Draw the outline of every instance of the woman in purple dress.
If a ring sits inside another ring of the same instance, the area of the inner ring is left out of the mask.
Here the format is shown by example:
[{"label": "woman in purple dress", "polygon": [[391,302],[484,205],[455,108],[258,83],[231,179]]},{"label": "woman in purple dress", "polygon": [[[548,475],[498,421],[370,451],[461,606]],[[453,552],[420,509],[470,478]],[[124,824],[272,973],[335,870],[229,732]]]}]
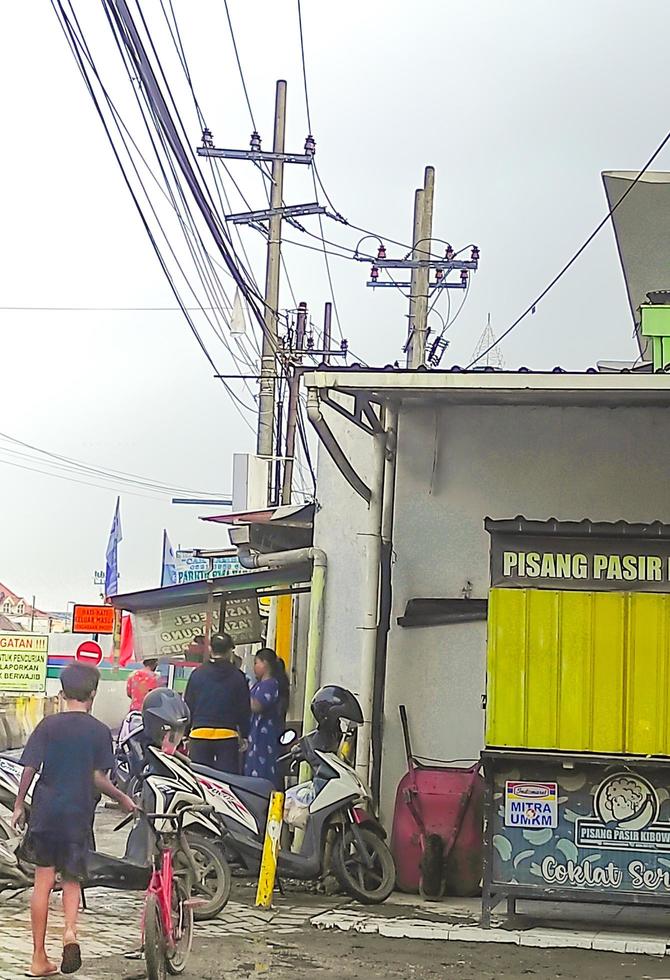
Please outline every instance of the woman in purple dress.
[{"label": "woman in purple dress", "polygon": [[266,778],[278,786],[277,768],[278,740],[280,735],[279,698],[279,685],[274,676],[275,656],[271,650],[260,650],[255,657],[254,670],[256,681],[250,691],[252,718],[245,764],[245,776]]}]

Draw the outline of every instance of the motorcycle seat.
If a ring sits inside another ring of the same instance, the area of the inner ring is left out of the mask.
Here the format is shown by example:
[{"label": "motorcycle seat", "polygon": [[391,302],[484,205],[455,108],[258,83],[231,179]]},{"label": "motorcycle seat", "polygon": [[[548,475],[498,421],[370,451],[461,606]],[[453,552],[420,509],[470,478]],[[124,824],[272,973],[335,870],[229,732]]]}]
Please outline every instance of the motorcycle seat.
[{"label": "motorcycle seat", "polygon": [[148,862],[139,863],[141,862],[131,860],[126,857],[122,858],[97,851],[89,851],[86,860],[87,869],[91,872],[104,871],[116,871],[121,872],[125,869],[133,871],[137,869],[146,869],[150,867]]},{"label": "motorcycle seat", "polygon": [[151,874],[151,866],[147,864],[138,864],[125,858],[123,859],[99,852],[90,851],[87,856],[86,866],[88,887],[100,886],[132,890],[144,890],[148,885]]},{"label": "motorcycle seat", "polygon": [[268,800],[276,788],[272,782],[263,778],[242,776],[237,774],[223,772],[203,765],[193,764],[191,766],[193,772],[229,786],[233,789],[238,789]]}]

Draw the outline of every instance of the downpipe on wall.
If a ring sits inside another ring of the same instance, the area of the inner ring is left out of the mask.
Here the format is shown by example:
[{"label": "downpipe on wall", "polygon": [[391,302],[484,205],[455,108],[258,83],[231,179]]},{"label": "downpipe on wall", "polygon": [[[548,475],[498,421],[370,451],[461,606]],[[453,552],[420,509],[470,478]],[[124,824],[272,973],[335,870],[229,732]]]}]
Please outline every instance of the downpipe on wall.
[{"label": "downpipe on wall", "polygon": [[379,619],[379,599],[381,556],[383,499],[387,436],[386,430],[374,435],[372,469],[372,493],[368,509],[365,529],[358,534],[364,570],[361,623],[359,627],[362,639],[361,643],[360,688],[358,694],[365,722],[358,734],[356,750],[356,770],[363,781],[369,786],[376,656]]},{"label": "downpipe on wall", "polygon": [[374,673],[371,743],[372,757],[370,781],[374,805],[379,809],[381,790],[382,752],[384,723],[387,653],[393,600],[392,583],[393,547],[393,531],[395,504],[396,462],[398,415],[397,404],[388,404],[385,409],[384,422],[386,437],[381,527],[379,622],[377,634]]}]

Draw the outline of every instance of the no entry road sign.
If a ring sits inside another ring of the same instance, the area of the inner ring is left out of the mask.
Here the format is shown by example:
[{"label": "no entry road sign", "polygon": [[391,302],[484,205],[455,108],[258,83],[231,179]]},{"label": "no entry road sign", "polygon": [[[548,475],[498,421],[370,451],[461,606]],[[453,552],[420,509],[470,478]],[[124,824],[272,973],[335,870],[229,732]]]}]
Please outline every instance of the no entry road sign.
[{"label": "no entry road sign", "polygon": [[78,646],[76,653],[76,659],[80,662],[93,666],[98,666],[101,662],[103,658],[102,650],[99,644],[94,641],[85,641]]}]

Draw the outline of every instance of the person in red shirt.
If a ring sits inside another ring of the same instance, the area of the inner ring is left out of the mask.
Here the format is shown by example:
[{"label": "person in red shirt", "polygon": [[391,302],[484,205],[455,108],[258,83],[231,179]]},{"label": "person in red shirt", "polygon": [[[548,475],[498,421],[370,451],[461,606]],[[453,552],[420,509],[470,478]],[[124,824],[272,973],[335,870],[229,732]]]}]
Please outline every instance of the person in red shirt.
[{"label": "person in red shirt", "polygon": [[149,692],[163,685],[163,680],[156,671],[158,661],[155,657],[143,660],[143,667],[137,670],[128,678],[126,692],[131,701],[130,711],[141,711],[144,699]]}]

